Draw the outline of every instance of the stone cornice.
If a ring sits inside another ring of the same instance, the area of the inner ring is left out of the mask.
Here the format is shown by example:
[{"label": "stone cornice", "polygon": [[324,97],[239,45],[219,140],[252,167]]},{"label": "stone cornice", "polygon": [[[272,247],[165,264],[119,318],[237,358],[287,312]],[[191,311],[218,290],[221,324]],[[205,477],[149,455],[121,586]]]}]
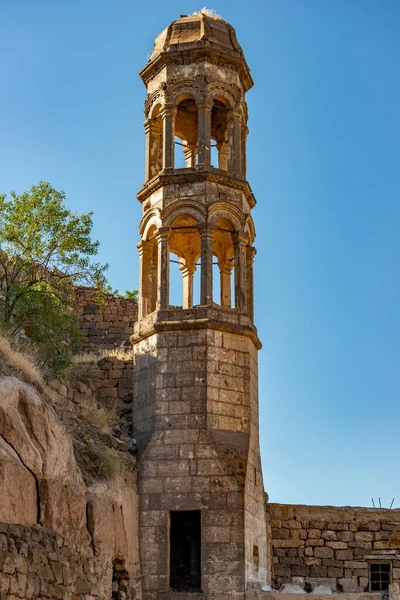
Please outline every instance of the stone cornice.
[{"label": "stone cornice", "polygon": [[196,42],[194,48],[192,43],[190,44],[191,48],[165,52],[161,52],[158,56],[147,64],[144,69],[140,72],[140,76],[145,84],[147,86],[152,79],[161,71],[163,67],[169,64],[188,64],[196,62],[210,62],[217,65],[221,65],[238,70],[245,92],[255,85],[250,74],[250,70],[244,57],[231,56],[225,52],[221,52],[208,48],[205,42]]},{"label": "stone cornice", "polygon": [[184,331],[191,330],[208,329],[237,334],[248,337],[252,340],[258,350],[261,349],[262,345],[258,337],[257,330],[250,320],[248,316],[237,313],[234,309],[223,309],[220,307],[208,306],[200,306],[189,309],[173,308],[166,310],[155,311],[140,321],[135,322],[134,333],[129,340],[134,344],[156,333],[167,331]]},{"label": "stone cornice", "polygon": [[184,184],[206,181],[212,182],[242,191],[251,208],[254,208],[256,201],[250,186],[247,181],[237,179],[228,173],[219,169],[212,167],[195,167],[191,168],[170,170],[170,172],[163,171],[158,175],[154,177],[144,184],[142,188],[137,195],[138,200],[142,203],[154,192],[164,186],[183,183]]}]

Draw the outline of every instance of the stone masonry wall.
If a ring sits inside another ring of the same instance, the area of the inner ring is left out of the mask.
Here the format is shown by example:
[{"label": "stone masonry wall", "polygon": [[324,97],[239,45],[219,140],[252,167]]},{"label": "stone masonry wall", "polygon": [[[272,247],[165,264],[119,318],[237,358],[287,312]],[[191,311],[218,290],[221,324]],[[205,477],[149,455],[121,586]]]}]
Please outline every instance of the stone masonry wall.
[{"label": "stone masonry wall", "polygon": [[202,591],[209,600],[225,600],[229,598],[243,598],[246,585],[257,587],[266,579],[266,546],[265,507],[257,437],[250,428],[252,422],[256,428],[257,413],[252,403],[256,403],[256,352],[250,339],[241,335],[208,329],[181,331],[162,331],[135,344],[134,405],[134,434],[138,441],[139,455],[140,540],[142,572],[143,600],[156,600],[169,590],[168,511],[201,510],[202,547],[201,552]]},{"label": "stone masonry wall", "polygon": [[[96,600],[102,598],[112,598],[113,567],[111,563],[106,563],[103,558],[89,557],[73,553],[63,537],[55,532],[40,526],[27,527],[22,525],[1,523],[0,528],[0,600],[14,600],[18,598],[29,599],[35,598]],[[128,597],[133,597],[130,592]]]},{"label": "stone masonry wall", "polygon": [[133,332],[133,326],[137,319],[138,309],[137,302],[131,299],[118,298],[111,294],[106,296],[104,304],[99,303],[96,298],[96,291],[92,288],[81,287],[77,289],[77,298],[76,316],[82,321],[81,331],[87,340],[82,346],[82,350],[87,351],[97,351],[103,349],[112,349],[123,345],[130,349],[130,344],[129,339]]},{"label": "stone masonry wall", "polygon": [[272,572],[272,585],[279,589],[283,584],[293,582],[293,578],[302,578],[313,586],[318,585],[328,585],[334,590],[345,592],[363,592],[369,590],[369,564],[375,562],[391,563],[391,583],[400,582],[400,510],[347,507],[342,508],[292,505],[267,504],[270,519],[272,555],[273,559]]},{"label": "stone masonry wall", "polygon": [[72,382],[68,387],[56,381],[50,383],[60,395],[71,402],[70,406],[79,405],[82,400],[92,399],[110,409],[115,409],[120,419],[123,432],[130,435],[132,427],[133,378],[133,359],[121,359],[111,356],[107,356],[98,360],[94,359],[91,363],[80,364],[83,371],[78,380]]}]

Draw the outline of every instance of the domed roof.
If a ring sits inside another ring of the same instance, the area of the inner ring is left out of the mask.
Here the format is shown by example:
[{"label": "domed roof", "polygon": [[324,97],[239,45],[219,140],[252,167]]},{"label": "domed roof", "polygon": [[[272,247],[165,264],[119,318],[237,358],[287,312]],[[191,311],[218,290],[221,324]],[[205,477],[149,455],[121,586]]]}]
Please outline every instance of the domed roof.
[{"label": "domed roof", "polygon": [[242,49],[237,41],[234,28],[228,23],[219,17],[213,14],[212,11],[203,10],[189,16],[183,15],[177,20],[173,22],[164,30],[159,35],[156,39],[149,62],[154,61],[161,53],[180,52],[185,50],[194,49],[207,48],[237,58],[244,59]]}]

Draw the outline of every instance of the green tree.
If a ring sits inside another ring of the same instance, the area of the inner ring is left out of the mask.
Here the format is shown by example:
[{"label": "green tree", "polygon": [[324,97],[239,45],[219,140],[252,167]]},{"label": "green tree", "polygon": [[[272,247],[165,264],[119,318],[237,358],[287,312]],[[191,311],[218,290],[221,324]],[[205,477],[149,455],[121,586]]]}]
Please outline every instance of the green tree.
[{"label": "green tree", "polygon": [[12,191],[9,196],[0,195],[0,324],[14,335],[24,331],[37,348],[42,368],[46,367],[56,377],[71,363],[73,351],[77,348],[80,339],[79,325],[74,317],[75,286],[82,285],[98,288],[100,294],[109,291],[105,276],[107,265],[101,265],[93,260],[98,252],[99,242],[91,240],[92,212],[81,215],[74,213],[65,207],[66,193],[54,189],[47,182],[42,182],[20,195]]}]

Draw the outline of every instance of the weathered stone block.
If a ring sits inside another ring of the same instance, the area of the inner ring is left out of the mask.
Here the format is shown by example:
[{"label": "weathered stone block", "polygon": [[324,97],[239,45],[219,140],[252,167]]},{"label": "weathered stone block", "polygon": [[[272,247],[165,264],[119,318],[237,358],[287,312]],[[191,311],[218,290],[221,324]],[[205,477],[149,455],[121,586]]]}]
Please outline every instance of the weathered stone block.
[{"label": "weathered stone block", "polygon": [[334,554],[334,550],[332,548],[326,547],[316,547],[314,550],[314,556],[320,558],[333,558]]}]

